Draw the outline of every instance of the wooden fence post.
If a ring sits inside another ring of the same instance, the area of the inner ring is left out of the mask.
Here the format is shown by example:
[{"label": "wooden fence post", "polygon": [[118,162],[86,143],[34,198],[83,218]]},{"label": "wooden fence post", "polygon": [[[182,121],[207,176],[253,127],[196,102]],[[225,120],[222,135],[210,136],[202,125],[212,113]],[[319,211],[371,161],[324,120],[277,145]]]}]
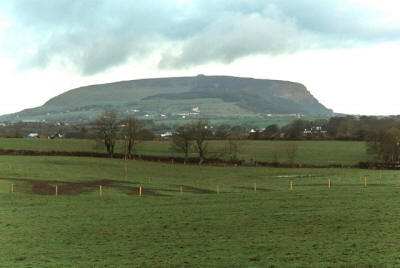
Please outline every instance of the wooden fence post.
[{"label": "wooden fence post", "polygon": [[55,188],[55,195],[58,196],[58,185],[56,185]]},{"label": "wooden fence post", "polygon": [[140,184],[139,191],[139,195],[141,198],[143,194],[143,190],[141,185]]},{"label": "wooden fence post", "polygon": [[99,188],[99,196],[102,197],[103,196],[103,192],[102,185],[100,185]]},{"label": "wooden fence post", "polygon": [[14,193],[14,184],[12,184],[11,189],[12,193]]}]

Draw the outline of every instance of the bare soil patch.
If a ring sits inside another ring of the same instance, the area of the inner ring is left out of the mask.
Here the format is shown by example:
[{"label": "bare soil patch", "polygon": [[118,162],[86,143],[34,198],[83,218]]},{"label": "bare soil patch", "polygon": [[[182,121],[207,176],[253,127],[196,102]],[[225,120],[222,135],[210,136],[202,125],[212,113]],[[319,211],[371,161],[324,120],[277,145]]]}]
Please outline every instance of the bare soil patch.
[{"label": "bare soil patch", "polygon": [[[78,195],[94,191],[98,191],[101,184],[103,189],[112,188],[120,190],[125,193],[131,195],[139,195],[139,186],[125,186],[120,184],[139,184],[136,182],[132,182],[111,180],[103,179],[105,180],[100,180],[84,182],[76,182],[54,181],[48,181],[28,179],[2,179],[0,180],[15,181],[21,181],[26,183],[31,186],[31,188],[23,187],[23,191],[41,195],[55,195],[55,185],[59,186],[58,187],[58,195]],[[162,194],[150,189],[143,188],[143,195],[159,197],[165,197],[169,195]]]}]

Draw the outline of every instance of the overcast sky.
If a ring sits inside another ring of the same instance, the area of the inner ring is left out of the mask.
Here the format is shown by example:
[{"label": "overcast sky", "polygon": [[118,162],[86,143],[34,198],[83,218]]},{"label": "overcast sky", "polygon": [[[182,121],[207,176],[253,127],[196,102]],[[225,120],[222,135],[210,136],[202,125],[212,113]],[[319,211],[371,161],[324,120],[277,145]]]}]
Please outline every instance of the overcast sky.
[{"label": "overcast sky", "polygon": [[0,61],[1,85],[0,114],[15,112],[27,108],[41,105],[50,98],[72,88],[92,84],[152,77],[182,76],[202,74],[211,75],[227,75],[288,80],[303,83],[321,103],[337,112],[357,114],[400,114],[399,96],[400,82],[399,75],[400,53],[400,1],[395,0],[183,0],[15,0],[0,2]]}]

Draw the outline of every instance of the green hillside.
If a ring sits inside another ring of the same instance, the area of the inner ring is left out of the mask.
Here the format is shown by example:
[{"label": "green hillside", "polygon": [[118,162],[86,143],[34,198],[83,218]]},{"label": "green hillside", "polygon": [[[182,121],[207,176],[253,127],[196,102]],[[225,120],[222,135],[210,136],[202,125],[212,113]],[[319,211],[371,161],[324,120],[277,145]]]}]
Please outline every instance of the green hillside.
[{"label": "green hillside", "polygon": [[274,115],[302,114],[307,115],[329,115],[333,112],[318,102],[303,85],[293,82],[222,76],[208,76],[200,75],[195,77],[165,78],[137,80],[90,86],[74,89],[53,98],[46,102],[43,106],[0,117],[0,121],[40,120],[53,121],[84,122],[92,120],[100,113],[106,109],[116,109],[123,115],[135,115],[139,117],[156,120],[161,119],[186,119],[199,117],[213,119],[224,119],[264,117]]}]

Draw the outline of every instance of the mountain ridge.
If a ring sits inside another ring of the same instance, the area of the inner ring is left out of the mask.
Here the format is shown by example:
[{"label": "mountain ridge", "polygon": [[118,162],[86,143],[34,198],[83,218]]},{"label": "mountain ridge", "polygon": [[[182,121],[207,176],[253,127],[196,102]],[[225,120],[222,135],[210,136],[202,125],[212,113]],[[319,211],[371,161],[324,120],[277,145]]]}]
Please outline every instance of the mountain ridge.
[{"label": "mountain ridge", "polygon": [[189,115],[192,109],[197,107],[200,111],[197,116],[208,118],[242,117],[263,116],[273,114],[329,115],[334,113],[319,102],[301,83],[288,81],[248,78],[229,76],[211,76],[199,75],[192,77],[175,77],[139,79],[92,85],[72,89],[50,99],[43,106],[24,110],[18,113],[0,116],[0,121],[36,120],[80,122],[93,120],[100,112],[106,109],[116,109],[123,115],[135,115],[139,117],[148,117],[158,120],[160,115],[168,115],[168,118]]}]

